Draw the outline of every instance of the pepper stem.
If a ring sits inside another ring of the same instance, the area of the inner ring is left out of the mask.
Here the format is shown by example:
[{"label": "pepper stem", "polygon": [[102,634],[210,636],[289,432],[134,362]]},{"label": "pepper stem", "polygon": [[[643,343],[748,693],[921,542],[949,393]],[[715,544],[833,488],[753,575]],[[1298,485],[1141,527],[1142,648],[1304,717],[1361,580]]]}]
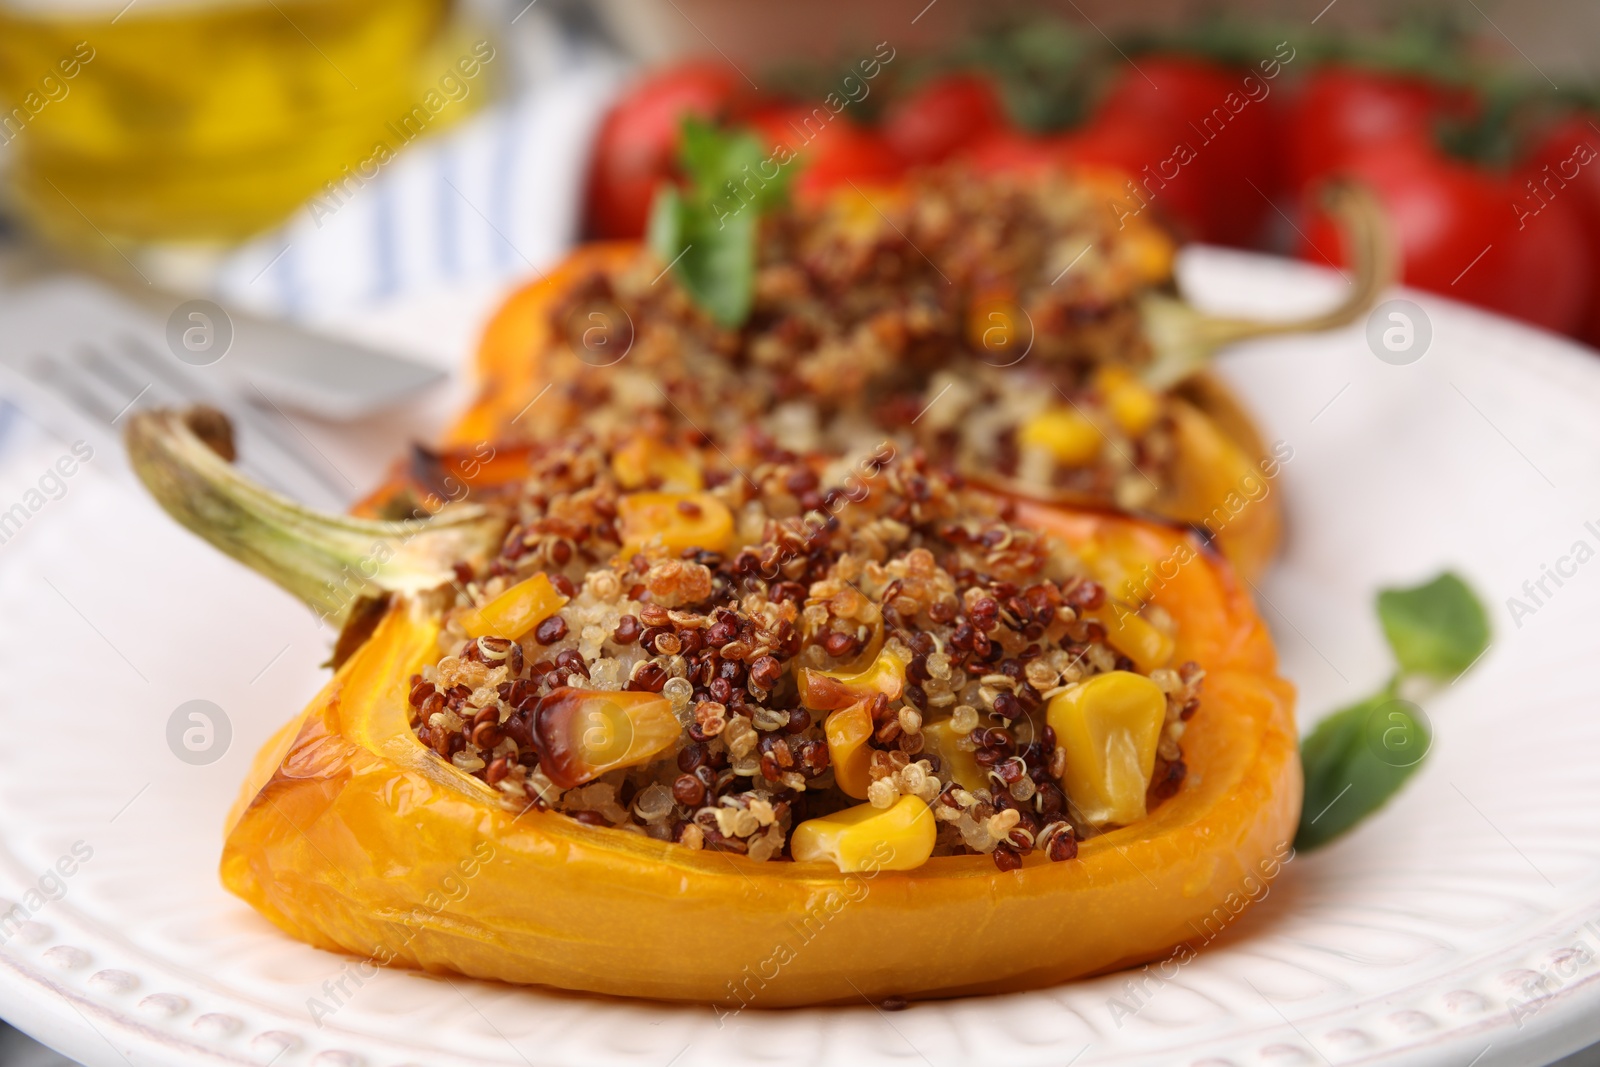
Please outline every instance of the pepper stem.
[{"label": "pepper stem", "polygon": [[1199,371],[1219,349],[1240,341],[1279,334],[1324,331],[1344,326],[1364,314],[1398,275],[1398,253],[1381,207],[1373,193],[1359,184],[1340,182],[1328,186],[1324,206],[1339,227],[1353,270],[1352,288],[1344,300],[1330,311],[1304,318],[1271,321],[1215,316],[1203,313],[1179,297],[1157,293],[1145,298],[1141,309],[1146,330],[1156,352],[1155,359],[1141,376],[1151,388],[1168,389]]},{"label": "pepper stem", "polygon": [[231,454],[231,432],[224,417],[210,408],[193,408],[186,412],[159,410],[133,414],[125,435],[133,470],[165,511],[192,532],[296,596],[323,619],[341,627],[358,604],[390,594],[416,594],[454,581],[454,562],[479,563],[497,547],[505,529],[504,519],[478,506],[449,505],[432,518],[400,522],[384,522],[318,513],[260,486],[240,474],[224,457]]}]

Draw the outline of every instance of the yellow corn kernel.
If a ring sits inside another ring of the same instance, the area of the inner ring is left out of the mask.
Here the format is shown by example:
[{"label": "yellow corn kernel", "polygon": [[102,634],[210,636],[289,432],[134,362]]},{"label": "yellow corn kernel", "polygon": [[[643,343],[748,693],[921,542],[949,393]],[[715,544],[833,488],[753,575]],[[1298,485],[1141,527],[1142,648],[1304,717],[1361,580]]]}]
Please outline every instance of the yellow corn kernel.
[{"label": "yellow corn kernel", "polygon": [[837,786],[848,796],[859,799],[866,799],[871,781],[869,770],[872,750],[868,742],[873,733],[873,724],[868,701],[862,700],[847,707],[831,712],[826,720],[824,730],[827,741],[830,760]]},{"label": "yellow corn kernel", "polygon": [[1137,437],[1146,432],[1155,421],[1160,411],[1160,401],[1157,395],[1125,368],[1109,366],[1100,369],[1096,376],[1097,385],[1113,421],[1130,437]]},{"label": "yellow corn kernel", "polygon": [[1171,636],[1141,616],[1129,605],[1113,600],[1091,615],[1107,630],[1107,642],[1115,649],[1133,661],[1140,672],[1146,673],[1169,664],[1175,649],[1175,641]]},{"label": "yellow corn kernel", "polygon": [[1109,529],[1098,532],[1094,538],[1074,547],[1074,552],[1093,578],[1105,588],[1111,598],[1130,603],[1146,601],[1173,576],[1169,569],[1175,565],[1181,566],[1194,556],[1187,546],[1176,553],[1168,549],[1159,554],[1152,552],[1150,543],[1137,533],[1124,529]]},{"label": "yellow corn kernel", "polygon": [[924,723],[921,731],[927,751],[937,755],[941,762],[941,770],[938,776],[944,781],[954,781],[963,788],[970,791],[989,787],[988,773],[976,762],[975,751],[962,749],[956,743],[963,735],[954,729],[949,719],[934,723]]},{"label": "yellow corn kernel", "polygon": [[928,860],[935,844],[936,824],[929,807],[916,796],[905,795],[885,810],[864,804],[800,823],[791,833],[791,852],[796,861],[831,861],[842,872],[914,869]]},{"label": "yellow corn kernel", "polygon": [[556,590],[546,575],[541,572],[511,587],[483,605],[467,612],[460,619],[468,636],[475,638],[491,636],[515,640],[567,604],[567,598]]},{"label": "yellow corn kernel", "polygon": [[999,291],[978,296],[969,307],[965,325],[966,341],[982,360],[993,365],[1010,366],[1023,358],[1032,340],[1032,326],[1024,311],[1010,294]]},{"label": "yellow corn kernel", "polygon": [[560,788],[572,788],[616,769],[646,763],[675,746],[683,730],[668,699],[648,692],[584,690],[561,686],[539,701],[533,722],[541,770]]},{"label": "yellow corn kernel", "polygon": [[1123,250],[1137,277],[1146,283],[1155,284],[1169,280],[1172,275],[1175,251],[1171,238],[1156,226],[1129,226],[1124,234]]},{"label": "yellow corn kernel", "polygon": [[692,454],[688,450],[672,447],[645,436],[638,436],[616,451],[611,460],[612,471],[619,484],[626,490],[640,489],[656,481],[659,488],[665,491],[693,492],[704,488],[702,473]]},{"label": "yellow corn kernel", "polygon": [[1066,756],[1062,784],[1074,809],[1091,825],[1127,825],[1146,816],[1145,795],[1153,772],[1156,750],[1165,717],[1166,699],[1157,685],[1146,677],[1129,672],[1115,671],[1094,676],[1051,699],[1046,718]]},{"label": "yellow corn kernel", "polygon": [[868,624],[869,635],[861,649],[848,663],[840,665],[836,673],[841,676],[864,672],[875,663],[885,644],[886,631],[881,614],[876,614]]},{"label": "yellow corn kernel", "polygon": [[864,671],[851,674],[806,668],[800,671],[798,681],[801,703],[809,710],[837,710],[882,693],[891,701],[898,700],[904,690],[906,666],[909,662],[909,654],[903,646],[892,644],[883,647],[874,660]]},{"label": "yellow corn kernel", "polygon": [[1098,457],[1104,441],[1102,433],[1085,415],[1072,407],[1051,407],[1034,416],[1023,425],[1019,433],[1019,441],[1023,446],[1043,450],[1063,466],[1085,466]]},{"label": "yellow corn kernel", "polygon": [[898,183],[883,185],[863,181],[850,183],[854,187],[849,193],[842,189],[827,198],[826,204],[828,220],[843,238],[856,243],[880,241],[885,233],[885,221],[903,207],[907,198],[906,190]]},{"label": "yellow corn kernel", "polygon": [[685,549],[695,548],[724,553],[731,548],[734,534],[733,516],[727,506],[711,493],[636,492],[625,495],[618,501],[618,522],[625,556],[642,551],[649,545],[658,544],[675,555]]}]

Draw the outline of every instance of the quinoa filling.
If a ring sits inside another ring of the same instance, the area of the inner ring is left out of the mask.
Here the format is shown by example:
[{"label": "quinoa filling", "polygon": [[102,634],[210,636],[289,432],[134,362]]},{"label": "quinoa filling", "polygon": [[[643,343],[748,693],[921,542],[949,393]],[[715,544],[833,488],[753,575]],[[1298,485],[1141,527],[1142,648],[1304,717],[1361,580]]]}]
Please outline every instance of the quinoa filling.
[{"label": "quinoa filling", "polygon": [[549,312],[550,346],[535,356],[552,391],[541,400],[541,420],[518,430],[541,436],[580,427],[604,431],[626,428],[646,412],[726,438],[758,425],[789,449],[848,453],[872,448],[887,433],[960,470],[994,472],[1046,489],[1078,493],[1128,508],[1148,506],[1166,480],[1174,436],[1164,397],[1140,387],[1134,373],[1153,357],[1137,305],[1142,292],[1170,284],[1171,242],[1142,220],[1120,228],[1100,185],[1053,175],[987,177],[952,168],[923,174],[901,190],[871,190],[786,209],[762,218],[753,314],[740,329],[723,329],[704,314],[647,250],[619,269],[597,270],[578,280]]},{"label": "quinoa filling", "polygon": [[1139,783],[1138,812],[1176,793],[1185,776],[1180,739],[1199,702],[1202,671],[1193,663],[1159,665],[1140,648],[1171,647],[1172,620],[1152,605],[1139,612],[1141,647],[1113,638],[1115,606],[1081,561],[1056,539],[1014,524],[1006,502],[887,442],[858,462],[798,455],[755,434],[727,452],[700,439],[652,440],[577,436],[537,449],[529,479],[506,500],[510,526],[498,555],[477,575],[463,564],[444,611],[439,660],[411,679],[412,726],[423,745],[503,795],[509,805],[555,811],[583,822],[764,860],[792,859],[791,834],[803,823],[864,804],[886,812],[907,796],[927,805],[937,825],[931,855],[987,852],[1006,871],[1037,849],[1057,861],[1076,856],[1078,841],[1108,826],[1065,787],[1076,752],[1056,737],[1050,711],[1099,676],[1131,678],[1157,695],[1154,773]]}]

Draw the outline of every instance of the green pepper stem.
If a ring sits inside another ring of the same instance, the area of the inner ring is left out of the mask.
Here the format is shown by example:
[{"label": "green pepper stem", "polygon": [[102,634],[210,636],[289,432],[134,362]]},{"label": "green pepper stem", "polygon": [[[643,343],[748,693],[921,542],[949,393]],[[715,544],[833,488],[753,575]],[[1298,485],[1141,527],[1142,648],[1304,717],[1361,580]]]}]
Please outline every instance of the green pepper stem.
[{"label": "green pepper stem", "polygon": [[[187,412],[151,411],[133,414],[125,434],[133,470],[164,509],[187,529],[293,594],[324,619],[340,626],[359,602],[389,594],[416,594],[454,581],[453,564],[458,561],[480,562],[496,549],[505,529],[504,519],[478,506],[451,504],[430,519],[386,522],[317,513],[258,485],[242,475],[195,431],[199,426],[216,439],[219,420],[224,440],[229,436],[225,420],[207,408]],[[231,441],[219,447],[231,452]]]},{"label": "green pepper stem", "polygon": [[1325,195],[1325,207],[1337,224],[1348,252],[1353,274],[1351,291],[1337,306],[1324,313],[1296,319],[1270,321],[1207,315],[1177,296],[1153,293],[1144,299],[1141,309],[1146,331],[1155,350],[1155,359],[1142,375],[1148,385],[1167,390],[1200,370],[1217,351],[1238,341],[1289,333],[1313,332],[1334,329],[1353,322],[1372,307],[1379,295],[1397,279],[1398,252],[1380,204],[1370,190],[1358,184],[1339,182],[1329,186]]}]

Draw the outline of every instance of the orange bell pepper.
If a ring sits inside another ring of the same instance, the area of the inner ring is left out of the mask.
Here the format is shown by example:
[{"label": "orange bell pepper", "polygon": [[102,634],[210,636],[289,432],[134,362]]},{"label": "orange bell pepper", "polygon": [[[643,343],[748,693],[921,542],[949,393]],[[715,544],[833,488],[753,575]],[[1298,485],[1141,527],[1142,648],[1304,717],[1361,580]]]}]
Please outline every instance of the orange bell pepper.
[{"label": "orange bell pepper", "polygon": [[597,273],[620,269],[636,258],[640,245],[635,241],[593,243],[578,248],[538,280],[516,291],[499,309],[486,328],[478,349],[478,398],[446,436],[446,444],[465,445],[487,441],[500,441],[516,435],[523,419],[542,421],[547,417],[544,411],[528,407],[545,387],[538,356],[553,349],[557,341],[549,311],[577,285]]},{"label": "orange bell pepper", "polygon": [[[320,694],[261,750],[228,818],[221,871],[224,884],[289,934],[315,945],[400,965],[584,991],[718,1004],[768,1007],[985,993],[1031,988],[1150,960],[1212,932],[1279,871],[1297,824],[1302,790],[1289,684],[1278,677],[1269,635],[1228,565],[1188,533],[1152,522],[1021,501],[1014,521],[1053,534],[1125,601],[1158,606],[1174,624],[1174,662],[1193,660],[1205,670],[1205,705],[1183,737],[1188,777],[1144,818],[1081,842],[1076,859],[1054,863],[1036,851],[1005,872],[986,855],[925,857],[927,842],[905,842],[906,857],[850,844],[847,859],[762,863],[740,855],[698,850],[508,802],[506,796],[429,751],[410,726],[409,678],[439,656],[440,616],[425,592],[405,593],[391,580],[380,617]],[[314,524],[308,513],[245,482],[175,415],[139,414],[129,428],[130,455],[145,483],[177,518],[312,603],[356,617],[339,593],[317,580],[339,554],[396,543],[423,581],[448,582],[446,559],[482,558],[499,540],[473,509],[438,518],[442,550],[410,524],[324,519],[312,573],[297,580],[287,545]],[[847,846],[817,838],[818,856]]]}]

